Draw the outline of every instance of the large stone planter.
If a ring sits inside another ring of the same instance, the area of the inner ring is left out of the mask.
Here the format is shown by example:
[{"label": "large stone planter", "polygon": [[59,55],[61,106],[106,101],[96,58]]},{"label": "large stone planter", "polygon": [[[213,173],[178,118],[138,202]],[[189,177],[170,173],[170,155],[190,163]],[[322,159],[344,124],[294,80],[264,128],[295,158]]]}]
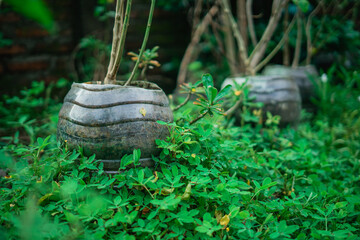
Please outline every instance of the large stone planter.
[{"label": "large stone planter", "polygon": [[281,65],[271,65],[273,66],[268,66],[263,70],[263,75],[274,76],[286,76],[292,78],[297,84],[299,88],[301,96],[303,102],[307,104],[311,102],[311,98],[316,96],[315,95],[314,87],[313,83],[318,77],[318,73],[314,65],[301,66],[294,68],[289,67]]},{"label": "large stone planter", "polygon": [[75,149],[82,146],[85,155],[89,156],[93,154],[104,163],[104,169],[108,171],[117,171],[120,165],[120,159],[126,154],[131,154],[134,149],[141,149],[141,162],[142,166],[151,166],[153,163],[151,159],[152,155],[158,155],[160,150],[156,146],[155,139],[165,139],[169,134],[167,126],[158,124],[156,121],[173,122],[173,115],[168,100],[165,94],[156,84],[145,82],[134,82],[131,86],[90,84],[84,83],[82,84],[74,83],[65,98],[63,106],[59,114],[58,130],[57,134],[59,142],[66,142],[69,149]]},{"label": "large stone planter", "polygon": [[267,111],[274,115],[279,115],[281,118],[280,125],[284,126],[288,125],[295,126],[297,125],[300,119],[301,107],[301,98],[297,84],[291,79],[286,77],[280,76],[251,76],[246,78],[244,77],[237,77],[227,78],[222,85],[223,87],[229,84],[234,85],[234,81],[239,84],[243,84],[247,78],[247,83],[249,86],[249,97],[254,97],[256,102],[260,102],[264,103],[263,111],[264,117]]}]

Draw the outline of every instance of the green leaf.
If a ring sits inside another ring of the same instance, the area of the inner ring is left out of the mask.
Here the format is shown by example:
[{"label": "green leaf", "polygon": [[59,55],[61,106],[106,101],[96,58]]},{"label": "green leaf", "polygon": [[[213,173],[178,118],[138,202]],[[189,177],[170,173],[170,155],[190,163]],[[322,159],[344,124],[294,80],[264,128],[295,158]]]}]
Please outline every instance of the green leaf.
[{"label": "green leaf", "polygon": [[208,88],[209,86],[211,87],[215,86],[213,84],[213,79],[211,75],[209,74],[204,74],[202,77],[202,82],[205,88]]},{"label": "green leaf", "polygon": [[209,102],[210,100],[210,104],[213,104],[214,103],[214,99],[216,98],[218,92],[216,88],[212,87],[209,88],[210,97]]},{"label": "green leaf", "polygon": [[335,209],[337,209],[345,207],[348,203],[344,201],[343,202],[339,202],[335,204]]},{"label": "green leaf", "polygon": [[266,224],[272,219],[273,213],[270,213],[266,218],[263,223],[264,226]]},{"label": "green leaf", "polygon": [[172,173],[174,177],[179,175],[178,170],[178,169],[174,164],[172,167]]},{"label": "green leaf", "polygon": [[287,226],[284,232],[282,233],[287,234],[291,234],[300,228],[299,227],[298,225],[290,225],[292,226]]},{"label": "green leaf", "polygon": [[238,184],[238,188],[248,190],[246,189],[251,189],[252,187],[247,184],[248,183],[242,182],[239,181],[237,184]]},{"label": "green leaf", "polygon": [[210,101],[211,98],[210,93],[211,95],[210,91],[210,88],[213,87],[213,79],[211,75],[209,74],[204,74],[202,77],[202,81],[205,92],[206,95],[208,100]]},{"label": "green leaf", "polygon": [[309,1],[307,0],[293,0],[294,4],[296,4],[300,9],[303,13],[304,13],[308,12],[310,5]]},{"label": "green leaf", "polygon": [[264,185],[259,188],[260,190],[264,190],[276,185],[277,185],[277,182],[271,182],[271,183]]},{"label": "green leaf", "polygon": [[226,96],[230,91],[232,87],[231,85],[228,85],[225,87],[219,92],[214,100],[214,104],[215,103],[221,99],[222,98]]},{"label": "green leaf", "polygon": [[144,169],[141,169],[139,172],[138,178],[139,182],[139,183],[143,183],[144,177]]},{"label": "green leaf", "polygon": [[11,5],[15,11],[29,18],[34,20],[40,24],[46,29],[50,32],[54,30],[54,22],[51,14],[49,9],[48,8],[42,0],[4,0],[7,4]]},{"label": "green leaf", "polygon": [[240,218],[245,219],[249,218],[250,217],[250,213],[249,212],[245,210],[246,211],[241,211],[239,214]]}]

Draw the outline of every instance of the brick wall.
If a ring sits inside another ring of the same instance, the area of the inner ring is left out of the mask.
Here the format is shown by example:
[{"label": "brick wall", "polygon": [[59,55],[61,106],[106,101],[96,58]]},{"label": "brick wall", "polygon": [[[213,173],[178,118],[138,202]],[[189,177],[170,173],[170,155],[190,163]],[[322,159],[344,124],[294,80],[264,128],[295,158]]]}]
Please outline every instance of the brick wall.
[{"label": "brick wall", "polygon": [[11,9],[4,4],[0,16],[0,31],[5,39],[10,39],[12,42],[11,46],[0,47],[0,72],[1,86],[0,93],[13,93],[24,86],[29,86],[32,80],[43,80],[47,82],[53,81],[66,76],[70,54],[74,45],[72,29],[72,16],[68,11],[72,4],[72,0],[48,0],[48,4],[53,11],[55,19],[57,23],[58,30],[56,34],[51,35],[39,25],[33,21],[11,11]]},{"label": "brick wall", "polygon": [[[12,42],[11,46],[0,47],[0,79],[1,83],[0,94],[8,93],[13,94],[25,86],[29,86],[33,80],[43,80],[48,83],[63,77],[70,79],[73,74],[72,69],[72,52],[82,37],[104,30],[104,23],[99,22],[93,15],[96,0],[45,0],[52,11],[57,25],[57,32],[51,35],[38,24],[14,12],[6,5],[2,3],[0,15],[0,31],[5,39],[10,39]],[[180,59],[189,40],[188,27],[185,18],[185,13],[179,13],[178,17],[171,13],[156,9],[154,16],[152,29],[148,45],[149,48],[158,45],[160,46],[159,59],[162,64],[175,59]],[[134,0],[133,12],[126,45],[127,50],[136,51],[141,45],[148,14],[149,0]],[[175,86],[176,71],[164,72],[157,70],[151,74],[162,77],[155,77],[155,81],[169,91]],[[111,38],[112,30],[108,33]]]}]

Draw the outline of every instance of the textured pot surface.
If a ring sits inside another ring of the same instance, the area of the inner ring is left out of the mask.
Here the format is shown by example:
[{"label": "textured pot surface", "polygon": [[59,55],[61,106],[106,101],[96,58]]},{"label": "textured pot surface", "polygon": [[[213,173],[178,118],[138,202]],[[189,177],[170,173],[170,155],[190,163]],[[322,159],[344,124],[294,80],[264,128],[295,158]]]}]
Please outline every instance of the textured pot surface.
[{"label": "textured pot surface", "polygon": [[316,69],[313,65],[302,66],[295,68],[293,68],[281,65],[274,65],[270,66],[267,66],[264,70],[263,74],[265,75],[274,76],[274,75],[281,76],[287,76],[293,79],[297,84],[299,88],[302,99],[305,102],[310,102],[311,97],[315,96],[314,95],[314,88],[312,80],[313,82],[318,77],[318,73]]},{"label": "textured pot surface", "polygon": [[260,102],[264,103],[263,110],[264,114],[268,111],[273,115],[279,115],[281,118],[281,125],[287,125],[289,124],[294,126],[298,123],[300,119],[301,105],[301,98],[297,84],[291,79],[286,77],[280,76],[253,76],[245,78],[243,77],[228,78],[223,82],[223,87],[229,84],[234,85],[234,81],[238,83],[238,84],[242,84],[248,79],[247,83],[250,87],[249,92],[249,97],[254,97],[256,102]]},{"label": "textured pot surface", "polygon": [[131,86],[125,87],[118,85],[109,84],[105,85],[74,83],[65,98],[63,106],[59,113],[58,132],[58,140],[62,142],[66,141],[69,149],[74,149],[82,146],[85,155],[89,156],[96,153],[96,159],[101,159],[104,163],[104,169],[111,170],[117,170],[120,165],[120,160],[123,155],[132,153],[134,149],[140,149],[143,161],[143,165],[147,165],[151,164],[151,156],[159,153],[155,143],[155,139],[165,139],[169,134],[167,127],[157,123],[158,120],[166,122],[173,122],[173,115],[168,100],[164,92],[155,84],[143,82],[133,82],[138,86]]}]

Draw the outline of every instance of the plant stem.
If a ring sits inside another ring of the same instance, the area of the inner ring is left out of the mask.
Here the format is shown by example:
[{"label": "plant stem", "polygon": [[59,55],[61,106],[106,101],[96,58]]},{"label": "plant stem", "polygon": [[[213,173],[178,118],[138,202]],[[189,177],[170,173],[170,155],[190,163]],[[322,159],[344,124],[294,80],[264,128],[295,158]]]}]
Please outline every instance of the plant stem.
[{"label": "plant stem", "polygon": [[191,61],[196,46],[199,42],[201,37],[210,23],[212,19],[217,13],[219,9],[216,3],[215,3],[208,12],[202,20],[196,29],[193,35],[190,43],[187,47],[180,65],[179,72],[177,78],[177,86],[184,84],[186,79],[187,71],[188,66]]},{"label": "plant stem", "polygon": [[[284,41],[283,54],[283,65],[285,66],[289,66],[290,64],[290,55],[289,40],[289,36],[288,33],[285,37]],[[285,32],[289,25],[289,14],[288,3],[285,7],[285,12],[283,24],[283,31]]]},{"label": "plant stem", "polygon": [[301,47],[302,39],[302,20],[300,10],[301,12],[300,8],[296,14],[297,22],[297,34],[295,50],[294,57],[292,65],[292,68],[297,68],[299,64],[300,58]]},{"label": "plant stem", "polygon": [[294,17],[291,22],[288,26],[281,40],[280,41],[272,51],[272,52],[268,54],[266,58],[255,67],[255,72],[259,71],[259,70],[267,64],[276,54],[281,48],[285,42],[287,37],[289,34],[295,22],[295,17]]},{"label": "plant stem", "polygon": [[207,115],[208,111],[204,112],[203,114],[201,114],[190,122],[190,126],[191,125],[198,121]]},{"label": "plant stem", "polygon": [[229,19],[228,18],[225,14],[221,14],[223,25],[224,39],[226,48],[225,49],[225,55],[227,59],[230,69],[231,75],[235,75],[239,72],[238,67],[238,62],[236,59],[236,51],[235,44],[233,36],[230,25],[231,24]]},{"label": "plant stem", "polygon": [[124,1],[120,0],[117,0],[116,9],[115,21],[113,31],[112,47],[109,65],[108,68],[108,73],[110,72],[113,67],[116,56],[116,54],[118,47],[120,38],[119,33],[122,30],[123,26],[123,15]]},{"label": "plant stem", "polygon": [[148,64],[144,64],[144,66],[142,70],[140,75],[141,79],[146,80],[146,71]]},{"label": "plant stem", "polygon": [[255,31],[253,20],[252,3],[253,2],[252,0],[248,0],[246,3],[246,13],[247,17],[248,27],[250,35],[250,36],[253,46],[256,46],[257,44],[257,40],[256,36]]},{"label": "plant stem", "polygon": [[[138,58],[131,74],[131,75],[127,81],[124,86],[127,86],[132,80],[137,70],[141,59],[144,51],[146,47],[147,42],[149,35],[150,32],[153,15],[156,0],[151,0],[151,5],[148,20],[145,34],[144,38],[140,51]],[[144,66],[144,69],[146,69],[146,66]]]},{"label": "plant stem", "polygon": [[310,14],[307,21],[305,31],[307,39],[307,52],[306,61],[306,65],[308,65],[311,63],[312,51],[312,46],[311,31],[311,27],[312,19],[317,13],[320,9],[320,8],[323,4],[323,1],[320,1],[318,5]]},{"label": "plant stem", "polygon": [[223,10],[228,17],[229,21],[230,21],[230,25],[233,31],[235,39],[237,40],[237,43],[239,48],[239,52],[240,61],[241,59],[244,63],[245,69],[246,74],[249,70],[248,67],[249,63],[245,46],[245,43],[242,37],[236,22],[232,14],[231,15],[230,6],[228,0],[222,0],[222,3],[224,10]]},{"label": "plant stem", "polygon": [[248,46],[248,36],[247,21],[246,2],[246,0],[237,0],[237,16],[240,22],[239,27],[241,28],[239,28],[241,35],[243,38],[246,52],[247,52]]},{"label": "plant stem", "polygon": [[273,2],[272,9],[272,13],[270,17],[269,22],[259,42],[255,47],[252,53],[249,58],[250,64],[249,62],[250,68],[255,68],[261,60],[263,57],[267,48],[269,42],[273,34],[277,27],[281,14],[282,10],[286,4],[287,4],[288,0],[274,0]]},{"label": "plant stem", "polygon": [[[247,27],[246,8],[246,1],[244,0],[237,0],[237,18],[239,22],[239,30],[242,37],[244,41],[245,52],[248,52],[248,31]],[[241,72],[245,72],[245,66],[244,62],[240,61],[240,70]]]},{"label": "plant stem", "polygon": [[197,27],[200,21],[202,9],[203,7],[203,0],[195,0],[194,6],[195,4],[192,25],[192,34],[191,34],[193,37],[195,30],[196,32],[196,27]]},{"label": "plant stem", "polygon": [[224,113],[224,116],[229,117],[234,113],[237,108],[238,110],[238,108],[242,102],[244,100],[241,98],[239,99],[238,99],[234,105]]},{"label": "plant stem", "polygon": [[177,111],[179,109],[185,105],[190,99],[192,94],[193,93],[189,92],[186,98],[183,103],[179,104],[178,106],[173,109],[173,112]]},{"label": "plant stem", "polygon": [[116,75],[118,71],[122,56],[126,37],[128,27],[129,23],[130,14],[131,10],[132,0],[127,0],[125,15],[124,21],[123,22],[123,26],[120,33],[120,41],[116,49],[116,57],[113,65],[110,72],[107,75],[105,80],[105,84],[116,81]]}]

